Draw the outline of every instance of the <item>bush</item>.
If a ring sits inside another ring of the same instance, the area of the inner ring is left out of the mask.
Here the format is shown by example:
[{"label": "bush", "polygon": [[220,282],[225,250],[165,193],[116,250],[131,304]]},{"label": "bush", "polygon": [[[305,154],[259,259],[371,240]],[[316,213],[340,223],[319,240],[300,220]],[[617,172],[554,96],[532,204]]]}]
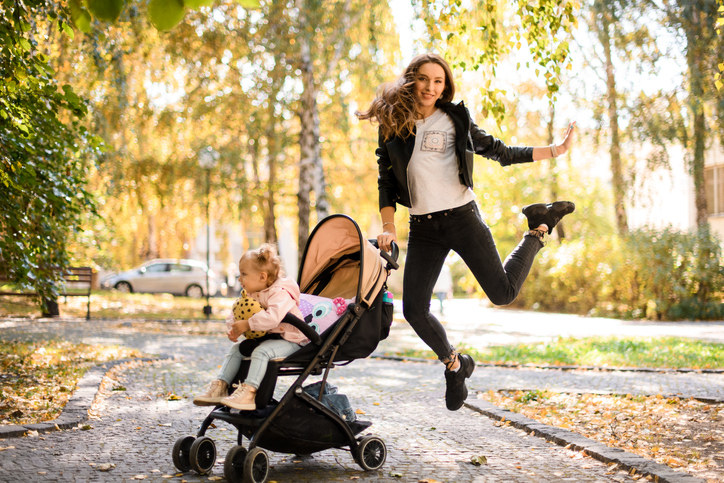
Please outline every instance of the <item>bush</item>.
[{"label": "bush", "polygon": [[593,315],[641,319],[673,320],[690,319],[719,319],[724,317],[724,270],[720,241],[705,228],[689,232],[667,228],[634,230],[626,237],[614,236],[563,242],[560,246],[550,245],[542,251],[515,304],[519,307]]}]

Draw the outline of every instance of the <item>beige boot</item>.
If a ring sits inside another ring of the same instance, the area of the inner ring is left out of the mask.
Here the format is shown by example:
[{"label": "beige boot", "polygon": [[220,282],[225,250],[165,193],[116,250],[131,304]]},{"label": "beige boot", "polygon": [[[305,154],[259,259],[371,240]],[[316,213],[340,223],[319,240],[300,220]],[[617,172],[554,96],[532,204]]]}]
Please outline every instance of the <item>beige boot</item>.
[{"label": "beige boot", "polygon": [[249,385],[243,384],[235,384],[236,389],[233,394],[221,400],[221,404],[225,405],[229,407],[241,410],[256,410],[255,399],[257,390]]},{"label": "beige boot", "polygon": [[204,392],[193,399],[193,403],[198,406],[215,406],[220,404],[222,399],[228,395],[228,383],[219,379],[213,381],[206,387]]}]

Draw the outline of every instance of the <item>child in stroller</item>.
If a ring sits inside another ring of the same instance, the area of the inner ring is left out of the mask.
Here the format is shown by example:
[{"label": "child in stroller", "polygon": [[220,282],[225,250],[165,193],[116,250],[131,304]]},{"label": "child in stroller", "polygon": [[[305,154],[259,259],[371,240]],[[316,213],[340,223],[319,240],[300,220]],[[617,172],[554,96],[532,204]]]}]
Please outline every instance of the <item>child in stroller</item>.
[{"label": "child in stroller", "polygon": [[[299,286],[292,280],[283,276],[282,263],[273,244],[264,244],[258,248],[246,252],[239,261],[239,281],[249,297],[257,301],[263,309],[248,319],[244,319],[233,322],[233,312],[230,316],[232,323],[227,319],[228,330],[227,336],[234,343],[227,354],[216,380],[212,381],[201,395],[194,398],[193,403],[200,406],[221,404],[240,410],[252,410],[257,409],[254,402],[257,390],[265,374],[268,361],[273,358],[283,358],[292,354],[308,341],[299,329],[281,321],[289,313],[299,317],[303,317],[299,308],[300,294]],[[251,362],[247,376],[243,383],[234,385],[236,389],[233,394],[228,395],[228,389],[241,364],[242,356],[237,338],[249,331],[266,331],[265,340],[259,343],[251,354]]]},{"label": "child in stroller", "polygon": [[[268,362],[266,373],[255,396],[255,411],[237,411],[223,405],[217,406],[202,423],[196,436],[183,436],[176,440],[171,454],[176,469],[206,474],[212,470],[216,459],[216,444],[206,433],[216,420],[224,421],[238,429],[237,444],[229,449],[224,462],[224,475],[228,482],[265,483],[269,470],[269,457],[266,451],[306,455],[332,448],[347,449],[359,466],[368,471],[380,469],[386,460],[386,446],[381,438],[371,434],[357,436],[373,423],[353,418],[345,418],[326,403],[328,374],[335,366],[368,357],[389,333],[393,310],[386,284],[390,271],[397,268],[397,246],[393,244],[391,253],[378,250],[375,240],[366,240],[354,220],[344,215],[333,215],[322,220],[312,232],[301,260],[298,279],[301,293],[329,299],[332,307],[339,307],[339,318],[329,327],[314,324],[289,314],[283,320],[298,329],[310,340],[308,344],[282,360],[273,359]],[[277,380],[280,376],[298,376],[278,401],[273,398]],[[244,359],[234,380],[246,380],[250,362]],[[309,376],[322,376],[321,382],[304,386]]]}]

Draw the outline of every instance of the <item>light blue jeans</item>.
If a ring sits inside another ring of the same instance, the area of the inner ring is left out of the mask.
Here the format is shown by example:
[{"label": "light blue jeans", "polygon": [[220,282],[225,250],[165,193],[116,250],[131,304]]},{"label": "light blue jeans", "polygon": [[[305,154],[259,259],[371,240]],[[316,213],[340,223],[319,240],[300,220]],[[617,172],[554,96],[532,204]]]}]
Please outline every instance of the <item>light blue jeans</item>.
[{"label": "light blue jeans", "polygon": [[[258,389],[266,371],[268,361],[275,358],[285,358],[292,354],[302,347],[298,344],[281,339],[263,341],[252,353],[251,358],[251,362],[247,377],[244,383]],[[235,376],[238,372],[243,357],[239,350],[240,341],[232,345],[225,358],[217,378],[223,380],[231,385]]]}]

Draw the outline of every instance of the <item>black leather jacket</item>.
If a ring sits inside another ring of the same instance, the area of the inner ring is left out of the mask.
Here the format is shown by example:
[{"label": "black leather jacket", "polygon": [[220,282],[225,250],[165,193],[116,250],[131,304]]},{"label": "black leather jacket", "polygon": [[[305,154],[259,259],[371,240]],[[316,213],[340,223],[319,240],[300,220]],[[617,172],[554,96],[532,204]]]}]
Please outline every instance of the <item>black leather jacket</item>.
[{"label": "black leather jacket", "polygon": [[[438,101],[435,105],[448,115],[454,124],[456,149],[460,182],[466,186],[473,188],[473,175],[474,153],[496,161],[503,166],[521,163],[532,162],[532,147],[510,147],[478,127],[472,120],[468,110],[463,103],[442,102]],[[380,134],[376,151],[379,171],[378,184],[380,209],[387,206],[396,207],[396,202],[410,208],[411,200],[407,176],[407,169],[415,144],[415,136],[411,135],[406,138],[394,137],[386,142]]]}]

